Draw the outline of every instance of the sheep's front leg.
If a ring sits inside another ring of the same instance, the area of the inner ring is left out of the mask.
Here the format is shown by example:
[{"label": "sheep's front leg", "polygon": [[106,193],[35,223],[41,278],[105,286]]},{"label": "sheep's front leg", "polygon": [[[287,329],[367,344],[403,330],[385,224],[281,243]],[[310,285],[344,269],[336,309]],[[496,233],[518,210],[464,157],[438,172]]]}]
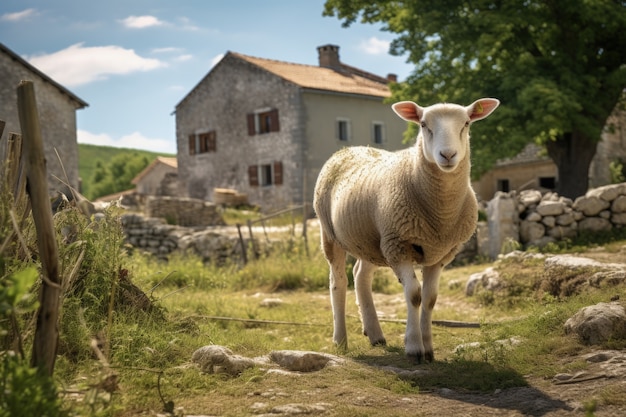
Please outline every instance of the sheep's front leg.
[{"label": "sheep's front leg", "polygon": [[432,314],[438,295],[438,288],[440,275],[443,268],[440,264],[431,266],[424,266],[422,270],[423,278],[422,301],[422,311],[420,324],[422,333],[422,337],[424,348],[424,360],[431,362],[434,360],[434,353],[432,339]]},{"label": "sheep's front leg", "polygon": [[407,319],[405,339],[405,349],[406,355],[410,358],[420,362],[424,359],[424,348],[419,320],[421,301],[422,303],[421,286],[416,276],[411,262],[408,261],[397,266],[393,267],[394,272],[403,286],[405,298],[407,305]]},{"label": "sheep's front leg", "polygon": [[341,247],[333,242],[324,240],[324,234],[322,231],[322,247],[330,268],[329,280],[330,282],[330,295],[333,314],[333,322],[334,326],[333,337],[334,344],[343,349],[347,349],[347,334],[345,317],[346,299],[347,285],[348,281],[345,269],[346,253]]},{"label": "sheep's front leg", "polygon": [[373,346],[380,345],[386,345],[386,341],[379,323],[372,295],[372,282],[373,276],[376,266],[364,260],[358,259],[355,264],[353,270],[357,303],[361,317],[364,335],[368,336],[370,342]]}]

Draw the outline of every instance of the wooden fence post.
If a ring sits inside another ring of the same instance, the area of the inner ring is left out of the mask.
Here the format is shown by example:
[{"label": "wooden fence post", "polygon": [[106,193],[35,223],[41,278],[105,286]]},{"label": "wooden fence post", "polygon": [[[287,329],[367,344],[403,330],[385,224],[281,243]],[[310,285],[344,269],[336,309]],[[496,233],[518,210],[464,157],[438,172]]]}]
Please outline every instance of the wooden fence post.
[{"label": "wooden fence post", "polygon": [[31,364],[41,372],[51,376],[54,370],[58,340],[58,322],[61,292],[59,273],[58,253],[48,189],[46,165],[43,149],[43,145],[34,89],[32,81],[22,81],[19,85],[17,91],[19,117],[22,134],[27,189],[31,202],[33,216],[36,229],[37,241],[42,268],[42,280],[40,294],[40,306],[37,313],[37,319]]}]

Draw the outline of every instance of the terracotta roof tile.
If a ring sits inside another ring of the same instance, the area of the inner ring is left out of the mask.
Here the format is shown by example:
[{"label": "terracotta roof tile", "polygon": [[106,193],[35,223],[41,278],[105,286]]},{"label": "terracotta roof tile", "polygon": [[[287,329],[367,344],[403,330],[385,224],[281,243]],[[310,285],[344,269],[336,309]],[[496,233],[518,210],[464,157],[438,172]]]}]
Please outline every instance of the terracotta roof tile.
[{"label": "terracotta roof tile", "polygon": [[323,67],[292,63],[268,59],[253,57],[237,53],[229,52],[234,56],[249,62],[301,87],[313,89],[355,94],[367,95],[379,97],[389,97],[391,94],[385,79],[356,68],[343,64],[341,71]]}]

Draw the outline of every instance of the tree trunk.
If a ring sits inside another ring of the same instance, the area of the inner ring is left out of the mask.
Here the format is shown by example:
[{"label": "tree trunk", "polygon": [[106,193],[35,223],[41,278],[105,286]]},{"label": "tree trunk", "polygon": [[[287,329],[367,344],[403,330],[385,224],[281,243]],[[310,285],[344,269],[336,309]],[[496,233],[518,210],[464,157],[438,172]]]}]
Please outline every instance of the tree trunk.
[{"label": "tree trunk", "polygon": [[558,176],[557,193],[562,196],[574,199],[577,197],[585,194],[588,188],[589,180],[588,175],[591,162],[596,152],[597,145],[597,141],[587,137],[580,132],[572,132],[565,134],[553,141],[549,140],[546,144],[548,154],[558,167]]}]

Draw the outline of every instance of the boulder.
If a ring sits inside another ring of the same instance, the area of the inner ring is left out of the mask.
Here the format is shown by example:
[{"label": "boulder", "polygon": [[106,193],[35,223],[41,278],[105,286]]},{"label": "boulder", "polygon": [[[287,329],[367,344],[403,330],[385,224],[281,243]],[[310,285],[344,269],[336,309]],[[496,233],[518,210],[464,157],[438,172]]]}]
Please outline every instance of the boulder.
[{"label": "boulder", "polygon": [[617,302],[601,303],[583,308],[565,322],[564,329],[566,334],[576,333],[585,344],[597,344],[605,342],[609,340],[618,340],[626,338],[626,312],[623,306]]},{"label": "boulder", "polygon": [[611,184],[593,189],[588,191],[585,196],[588,197],[596,197],[608,202],[615,200],[619,195],[626,195],[626,183],[621,183],[617,184]]},{"label": "boulder", "polygon": [[538,205],[536,210],[540,215],[545,216],[557,216],[563,214],[566,206],[563,202],[557,201],[546,201],[544,200]]},{"label": "boulder", "polygon": [[305,372],[311,372],[318,371],[327,366],[331,366],[340,364],[344,362],[343,359],[333,355],[308,351],[282,350],[280,351],[272,351],[269,356],[272,362],[290,371]]},{"label": "boulder", "polygon": [[606,219],[598,217],[588,217],[581,220],[578,224],[578,230],[583,231],[595,232],[610,231],[612,228],[611,223]]},{"label": "boulder", "polygon": [[494,268],[490,267],[485,270],[481,272],[470,275],[470,276],[466,284],[465,292],[466,296],[473,296],[478,286],[486,288],[490,290],[496,289],[499,285],[499,274]]},{"label": "boulder", "polygon": [[611,205],[611,211],[614,213],[622,213],[626,212],[626,196],[624,195],[620,195],[614,200],[613,201]]},{"label": "boulder", "polygon": [[610,202],[595,196],[589,197],[586,196],[582,197],[578,197],[574,203],[573,206],[574,209],[581,212],[586,216],[596,216],[602,211],[608,208],[611,204]]},{"label": "boulder", "polygon": [[538,240],[545,235],[545,227],[542,223],[535,222],[526,221],[526,220],[521,222],[520,227],[520,238],[522,243],[526,243]]},{"label": "boulder", "polygon": [[522,190],[519,195],[519,201],[526,207],[527,207],[533,204],[537,204],[542,200],[542,195],[540,191],[536,190]]}]

